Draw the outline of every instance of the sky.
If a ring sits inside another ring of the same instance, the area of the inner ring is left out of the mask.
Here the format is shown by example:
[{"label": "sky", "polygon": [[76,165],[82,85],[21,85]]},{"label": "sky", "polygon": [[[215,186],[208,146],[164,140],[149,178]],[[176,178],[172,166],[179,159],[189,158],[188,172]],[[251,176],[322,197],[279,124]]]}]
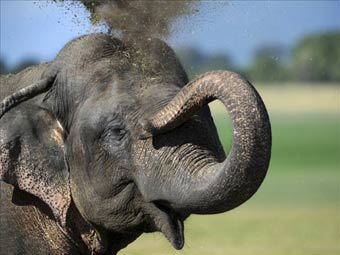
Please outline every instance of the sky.
[{"label": "sky", "polygon": [[[173,35],[165,40],[173,47],[182,47],[191,46],[208,53],[226,53],[236,65],[244,66],[251,61],[255,49],[265,45],[279,45],[290,49],[302,38],[307,35],[335,30],[340,31],[340,0],[326,1],[231,1],[226,2],[214,0],[203,1],[199,6],[199,11],[192,19],[184,18],[175,23]],[[22,60],[31,58],[43,61],[49,61],[53,59],[61,48],[70,40],[81,35],[97,32],[104,31],[103,25],[95,27],[90,24],[86,11],[80,7],[67,8],[63,5],[41,1],[0,0],[1,15],[0,24],[0,55],[10,67],[15,65]]]}]

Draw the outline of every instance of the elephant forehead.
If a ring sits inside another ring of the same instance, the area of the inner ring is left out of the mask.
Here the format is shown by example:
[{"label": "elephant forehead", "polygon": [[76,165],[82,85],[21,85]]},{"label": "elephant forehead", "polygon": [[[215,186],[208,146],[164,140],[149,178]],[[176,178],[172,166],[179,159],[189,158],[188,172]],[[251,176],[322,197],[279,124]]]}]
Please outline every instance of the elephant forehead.
[{"label": "elephant forehead", "polygon": [[120,84],[119,86],[116,81],[111,83],[106,89],[102,91],[98,94],[96,94],[88,98],[84,103],[82,107],[83,108],[82,112],[87,115],[89,113],[97,115],[92,117],[100,118],[104,115],[110,115],[114,117],[113,115],[118,114],[127,114],[129,110],[138,104],[136,98],[127,91],[122,89]]},{"label": "elephant forehead", "polygon": [[143,89],[139,90],[136,95],[138,98],[139,111],[140,117],[147,118],[153,114],[159,111],[169,103],[175,96],[179,92],[179,88],[173,84],[165,83],[158,84],[148,84],[148,86]]},{"label": "elephant forehead", "polygon": [[122,51],[124,47],[121,41],[112,37],[108,35],[102,34],[94,34],[80,37],[69,42],[59,53],[57,57],[57,61],[61,61],[66,63],[79,65],[79,63],[85,63],[89,61],[100,59],[108,56],[112,56],[116,52]]}]

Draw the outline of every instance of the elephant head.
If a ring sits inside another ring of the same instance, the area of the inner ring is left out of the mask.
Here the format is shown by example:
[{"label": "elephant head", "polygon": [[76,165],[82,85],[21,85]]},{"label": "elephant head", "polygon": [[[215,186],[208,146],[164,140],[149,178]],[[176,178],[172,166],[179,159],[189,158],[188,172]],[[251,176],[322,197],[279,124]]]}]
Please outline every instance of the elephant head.
[{"label": "elephant head", "polygon": [[[53,62],[46,64],[42,70],[32,78],[32,86],[18,87],[18,91],[3,99],[0,110],[1,121],[1,179],[40,198],[50,206],[56,218],[63,226],[68,222],[67,211],[72,201],[80,214],[96,231],[105,250],[119,249],[138,237],[142,232],[161,231],[177,250],[184,245],[183,222],[191,214],[211,214],[225,212],[243,203],[255,193],[263,181],[270,161],[271,145],[271,127],[265,107],[259,95],[251,84],[239,75],[228,71],[217,71],[204,74],[189,83],[184,71],[172,50],[164,42],[155,39],[144,42],[142,46],[122,41],[103,34],[80,37],[64,47]],[[220,100],[229,112],[233,127],[233,141],[231,150],[226,158],[218,137],[216,129],[207,104],[214,100]]]}]

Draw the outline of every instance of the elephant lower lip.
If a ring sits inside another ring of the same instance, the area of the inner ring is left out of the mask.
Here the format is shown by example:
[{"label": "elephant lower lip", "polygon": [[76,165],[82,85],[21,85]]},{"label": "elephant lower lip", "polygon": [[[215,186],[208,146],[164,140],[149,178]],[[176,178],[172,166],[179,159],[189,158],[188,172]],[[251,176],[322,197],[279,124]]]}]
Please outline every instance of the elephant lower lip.
[{"label": "elephant lower lip", "polygon": [[157,203],[148,203],[147,209],[147,213],[151,216],[154,222],[155,226],[158,231],[162,232],[164,236],[168,239],[175,249],[179,250],[183,248],[184,244],[184,225],[182,220],[173,212],[169,209]]}]

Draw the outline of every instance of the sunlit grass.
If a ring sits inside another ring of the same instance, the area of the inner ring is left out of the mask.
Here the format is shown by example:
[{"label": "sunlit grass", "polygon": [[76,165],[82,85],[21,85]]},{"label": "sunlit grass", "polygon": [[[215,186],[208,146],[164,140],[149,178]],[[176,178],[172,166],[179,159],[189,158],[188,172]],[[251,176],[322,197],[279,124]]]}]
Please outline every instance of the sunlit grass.
[{"label": "sunlit grass", "polygon": [[[329,114],[323,114],[319,113],[315,114],[310,113],[306,114],[280,114],[274,113],[270,116],[272,128],[272,160],[271,165],[279,166],[281,169],[288,170],[292,169],[297,170],[307,168],[311,171],[313,170],[334,169],[339,167],[340,159],[340,116],[335,113]],[[220,138],[226,151],[228,151],[232,140],[231,135],[231,125],[227,115],[218,111],[215,115],[215,120],[219,133]]]},{"label": "sunlit grass", "polygon": [[293,171],[285,172],[278,169],[271,169],[263,185],[254,197],[245,204],[234,210],[220,215],[202,216],[192,216],[186,223],[186,245],[182,251],[175,251],[160,233],[145,235],[120,253],[128,255],[185,254],[211,254],[215,255],[236,254],[283,254],[340,254],[340,206],[339,187],[340,173],[336,171],[315,171],[311,172],[305,171]]}]

